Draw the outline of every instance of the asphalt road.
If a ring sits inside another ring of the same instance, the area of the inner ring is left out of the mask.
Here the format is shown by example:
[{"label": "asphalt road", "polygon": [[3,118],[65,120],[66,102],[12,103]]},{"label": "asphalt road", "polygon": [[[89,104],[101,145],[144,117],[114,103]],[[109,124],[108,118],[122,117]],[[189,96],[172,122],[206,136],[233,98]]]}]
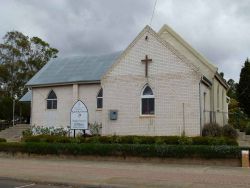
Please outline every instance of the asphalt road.
[{"label": "asphalt road", "polygon": [[[78,187],[90,188],[99,187],[105,188],[116,187],[123,187],[147,188],[160,187],[164,188],[168,187],[173,188],[181,187],[188,188],[209,188],[213,187],[218,188],[250,188],[250,169],[235,167],[206,166],[192,165],[179,165],[159,163],[145,163],[110,161],[104,161],[100,160],[96,161],[89,160],[61,159],[56,157],[50,158],[43,157],[39,158],[17,158],[8,156],[8,158],[0,157],[0,177],[4,177],[8,179],[0,179],[0,188],[23,188],[27,187],[36,188],[69,187],[59,185],[70,185]],[[23,181],[16,181],[12,179],[25,180]],[[37,184],[33,182],[41,182]]]}]

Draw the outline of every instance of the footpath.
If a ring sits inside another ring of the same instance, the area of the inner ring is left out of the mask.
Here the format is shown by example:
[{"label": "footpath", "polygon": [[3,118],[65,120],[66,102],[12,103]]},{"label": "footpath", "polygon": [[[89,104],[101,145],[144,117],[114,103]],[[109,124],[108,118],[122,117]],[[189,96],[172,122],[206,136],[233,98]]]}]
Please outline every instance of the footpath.
[{"label": "footpath", "polygon": [[123,162],[99,161],[64,159],[54,157],[48,158],[16,158],[18,157],[9,158],[2,156],[0,158],[0,177],[21,180],[45,183],[56,183],[75,186],[98,187],[193,187],[201,188],[214,187],[224,188],[246,187],[250,187],[250,169],[235,167],[229,167],[189,165],[179,165],[155,163],[145,163]]}]

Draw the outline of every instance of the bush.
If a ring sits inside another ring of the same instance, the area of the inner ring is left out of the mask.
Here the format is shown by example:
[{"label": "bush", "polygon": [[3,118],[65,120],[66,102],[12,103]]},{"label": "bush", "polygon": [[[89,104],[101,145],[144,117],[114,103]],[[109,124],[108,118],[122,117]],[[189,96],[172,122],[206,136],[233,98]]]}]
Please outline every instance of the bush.
[{"label": "bush", "polygon": [[244,119],[240,119],[239,124],[240,133],[241,132],[245,132],[246,130],[246,126],[247,128],[248,121]]},{"label": "bush", "polygon": [[226,138],[222,137],[197,137],[163,136],[157,136],[153,137],[145,136],[103,136],[85,137],[81,137],[73,138],[62,136],[40,135],[36,136],[32,136],[23,138],[22,141],[27,142],[38,142],[61,143],[93,143],[98,144],[96,143],[109,144],[138,144],[159,145],[163,145],[161,144],[170,145],[237,145],[237,143],[235,139]]},{"label": "bush", "polygon": [[101,134],[102,124],[100,124],[96,122],[92,124],[89,124],[89,128],[91,135],[100,135]]},{"label": "bush", "polygon": [[165,158],[169,157],[180,158],[191,158],[195,157],[202,158],[235,158],[239,159],[241,156],[241,151],[243,148],[236,146],[206,146],[198,145],[200,146],[188,145],[169,145],[129,144],[95,144],[91,143],[81,144],[73,144],[65,143],[67,144],[53,143],[0,143],[0,151],[14,153],[20,152],[24,153],[33,154],[40,154],[45,155],[49,154],[64,155],[81,155],[104,156],[120,156],[125,157],[129,156],[144,157],[156,157]]},{"label": "bush", "polygon": [[178,142],[179,145],[191,145],[193,143],[192,138],[188,137],[181,136],[183,137],[179,137]]},{"label": "bush", "polygon": [[49,127],[37,126],[33,125],[31,128],[25,131],[23,131],[23,136],[26,137],[24,136],[40,135],[49,135],[62,136],[66,136],[69,130],[66,129],[68,128],[56,127],[52,127],[54,126]]},{"label": "bush", "polygon": [[74,141],[74,140],[69,137],[64,136],[60,136],[46,135],[39,135],[35,136],[30,136],[22,138],[22,141],[27,142],[40,142],[57,143],[70,143]]},{"label": "bush", "polygon": [[234,139],[223,137],[205,137],[197,136],[199,137],[194,137],[192,138],[193,144],[194,145],[233,145],[237,146],[238,144],[238,142]]},{"label": "bush", "polygon": [[28,129],[23,131],[22,133],[23,137],[26,137],[34,135],[33,134],[32,129],[30,128]]},{"label": "bush", "polygon": [[4,138],[0,138],[0,142],[6,142],[6,139]]},{"label": "bush", "polygon": [[246,127],[245,131],[246,135],[250,135],[250,122],[249,122]]},{"label": "bush", "polygon": [[222,130],[220,126],[216,123],[208,123],[210,124],[205,124],[202,130],[202,136],[205,136],[218,137],[222,135]]},{"label": "bush", "polygon": [[234,127],[230,125],[224,125],[222,128],[222,134],[224,137],[233,138],[231,139],[236,139],[238,137],[238,133],[237,133],[236,129],[232,128]]}]

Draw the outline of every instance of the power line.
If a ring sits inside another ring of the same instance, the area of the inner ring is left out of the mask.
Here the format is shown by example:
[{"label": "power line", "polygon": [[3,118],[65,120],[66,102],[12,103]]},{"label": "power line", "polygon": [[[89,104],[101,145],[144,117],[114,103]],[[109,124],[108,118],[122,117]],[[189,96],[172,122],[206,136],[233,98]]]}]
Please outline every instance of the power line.
[{"label": "power line", "polygon": [[155,10],[157,2],[157,0],[155,0],[154,8],[152,14],[150,21],[149,27],[150,26],[151,26],[154,15]]}]

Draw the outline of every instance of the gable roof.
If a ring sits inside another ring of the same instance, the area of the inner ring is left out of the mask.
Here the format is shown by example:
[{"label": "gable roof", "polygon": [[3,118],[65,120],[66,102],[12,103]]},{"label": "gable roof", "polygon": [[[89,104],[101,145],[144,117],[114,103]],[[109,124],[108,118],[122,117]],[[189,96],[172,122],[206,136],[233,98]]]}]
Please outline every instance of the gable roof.
[{"label": "gable roof", "polygon": [[184,62],[192,69],[197,72],[199,72],[199,70],[196,65],[195,65],[188,59],[177,50],[175,48],[172,44],[168,43],[167,41],[160,37],[160,35],[153,30],[150,26],[146,25],[144,28],[135,38],[129,45],[121,54],[113,64],[102,77],[103,78],[110,72],[114,69],[114,68],[121,60],[129,51],[143,35],[147,32],[148,32],[151,34],[161,43],[172,52],[181,59],[185,59],[185,61]]},{"label": "gable roof", "polygon": [[214,74],[217,70],[217,67],[209,62],[209,61],[196,50],[189,44],[177,33],[170,27],[167,25],[165,23],[159,31],[158,34],[159,36],[166,31],[174,38],[184,47],[193,55],[202,63],[210,69]]},{"label": "gable roof", "polygon": [[50,61],[36,74],[30,79],[26,85],[31,87],[51,85],[62,85],[69,84],[77,82],[90,83],[99,83],[102,76],[110,67],[114,63],[116,59],[122,52],[113,52],[115,53],[101,55],[89,56],[74,56],[59,58],[54,59]]}]

